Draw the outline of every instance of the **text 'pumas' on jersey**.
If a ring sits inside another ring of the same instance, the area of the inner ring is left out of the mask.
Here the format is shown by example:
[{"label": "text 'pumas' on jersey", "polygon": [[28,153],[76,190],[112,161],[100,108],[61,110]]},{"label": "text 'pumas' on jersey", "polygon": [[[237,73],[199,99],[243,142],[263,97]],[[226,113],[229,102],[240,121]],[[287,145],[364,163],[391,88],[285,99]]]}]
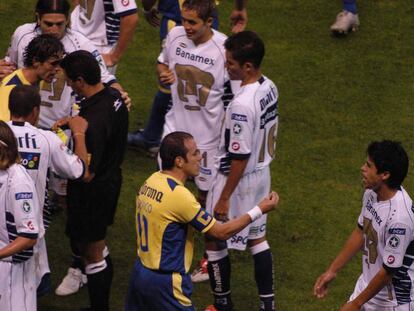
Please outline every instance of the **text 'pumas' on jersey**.
[{"label": "text 'pumas' on jersey", "polygon": [[167,36],[166,43],[157,61],[166,65],[175,73],[175,81],[171,87],[173,107],[167,112],[163,136],[175,131],[183,131],[191,133],[200,149],[208,149],[217,147],[224,113],[224,106],[222,97],[224,93],[224,84],[228,80],[225,68],[225,59],[224,42],[227,37],[218,31],[212,30],[213,34],[212,39],[196,46],[193,41],[187,38],[184,27],[178,26],[173,28]]},{"label": "text 'pumas' on jersey", "polygon": [[137,8],[135,0],[81,0],[79,5],[75,7],[71,15],[71,25],[72,29],[81,33],[91,40],[96,46],[112,46],[118,41],[120,30],[120,18],[137,12]]},{"label": "text 'pumas' on jersey", "polygon": [[[0,204],[0,248],[3,248],[15,240],[19,236],[37,240],[39,233],[40,216],[38,199],[32,179],[26,172],[23,166],[15,164],[5,170],[0,170],[0,200],[3,204]],[[2,261],[21,262],[28,261],[33,255],[33,248],[29,248],[9,257],[1,259]]]},{"label": "text 'pumas' on jersey", "polygon": [[146,180],[144,184],[138,191],[136,202],[136,213],[138,254],[142,263],[146,268],[171,273],[171,272],[188,273],[192,261],[194,244],[194,229],[203,233],[208,231],[215,224],[215,219],[203,209],[189,190],[185,188],[181,182],[168,175],[161,172],[156,172]]},{"label": "text 'pumas' on jersey", "polygon": [[276,87],[273,82],[263,75],[257,82],[242,86],[234,96],[233,100],[229,105],[226,111],[224,125],[220,142],[217,165],[220,172],[226,175],[230,172],[231,159],[249,159],[245,169],[244,174],[248,174],[256,170],[269,165],[274,158],[276,146],[276,140],[278,125],[278,92]]},{"label": "text 'pumas' on jersey", "polygon": [[391,200],[382,201],[378,201],[376,193],[371,190],[366,190],[363,197],[363,204],[361,213],[358,219],[358,224],[363,232],[365,241],[362,259],[363,269],[362,277],[358,280],[364,284],[360,284],[364,289],[382,267],[393,273],[392,283],[384,287],[371,301],[380,306],[386,306],[390,307],[407,303],[414,299],[414,289],[412,285],[414,280],[414,207],[411,199],[405,190],[401,187]]},{"label": "text 'pumas' on jersey", "polygon": [[[40,89],[41,101],[39,127],[49,129],[59,119],[71,115],[72,105],[75,101],[72,89],[67,85],[62,71],[58,71],[56,77],[52,83],[41,82]],[[100,66],[101,72],[101,80],[105,83],[110,83],[115,81],[115,77],[108,72],[103,60],[95,45],[88,39],[80,33],[67,28],[64,36],[61,41],[67,54],[79,50],[85,50],[93,54]],[[23,54],[25,49],[32,39],[41,34],[40,28],[34,23],[29,23],[18,27],[13,34],[8,52],[7,59],[16,64],[18,68],[24,67],[24,58]]]}]

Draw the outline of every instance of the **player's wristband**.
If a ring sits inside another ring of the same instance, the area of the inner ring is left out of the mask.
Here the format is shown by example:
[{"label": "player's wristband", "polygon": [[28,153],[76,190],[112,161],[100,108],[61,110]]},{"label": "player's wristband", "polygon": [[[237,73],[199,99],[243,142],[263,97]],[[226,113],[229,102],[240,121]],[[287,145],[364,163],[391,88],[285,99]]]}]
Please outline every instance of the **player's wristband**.
[{"label": "player's wristband", "polygon": [[253,222],[260,218],[263,214],[259,206],[255,206],[255,207],[248,211],[247,213],[250,217],[252,221]]},{"label": "player's wristband", "polygon": [[72,135],[73,137],[77,136],[81,136],[85,137],[85,133],[84,133],[79,132],[75,133]]}]

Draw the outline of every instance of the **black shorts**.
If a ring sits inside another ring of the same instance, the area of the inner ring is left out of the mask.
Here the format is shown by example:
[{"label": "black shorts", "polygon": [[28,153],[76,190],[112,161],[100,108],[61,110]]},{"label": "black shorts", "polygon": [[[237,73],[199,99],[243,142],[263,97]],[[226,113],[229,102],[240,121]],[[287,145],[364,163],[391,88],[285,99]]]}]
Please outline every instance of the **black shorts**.
[{"label": "black shorts", "polygon": [[106,235],[107,227],[113,223],[120,191],[122,180],[121,175],[115,176],[110,180],[102,182],[100,181],[97,182],[93,181],[89,183],[75,182],[69,184],[67,197],[68,203],[68,216],[66,228],[66,234],[74,241],[83,243],[94,242],[105,239]]}]

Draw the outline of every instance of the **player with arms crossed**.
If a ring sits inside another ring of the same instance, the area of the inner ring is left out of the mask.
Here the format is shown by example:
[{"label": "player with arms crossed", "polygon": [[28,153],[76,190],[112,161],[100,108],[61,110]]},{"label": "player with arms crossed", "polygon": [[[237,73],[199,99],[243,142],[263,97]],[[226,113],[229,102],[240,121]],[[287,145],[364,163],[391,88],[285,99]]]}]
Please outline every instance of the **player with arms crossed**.
[{"label": "player with arms crossed", "polygon": [[183,132],[172,132],[163,139],[160,148],[160,154],[162,165],[162,171],[157,172],[148,178],[138,191],[136,205],[138,257],[135,263],[131,278],[126,302],[125,311],[180,310],[194,310],[191,300],[192,286],[188,272],[192,261],[194,240],[193,235],[195,230],[212,236],[217,239],[225,240],[249,225],[257,214],[257,208],[264,214],[275,209],[279,199],[275,192],[267,193],[257,207],[224,224],[220,224],[208,213],[203,209],[192,194],[184,185],[187,179],[199,175],[202,157],[194,139],[190,134]]},{"label": "player with arms crossed", "polygon": [[15,311],[36,311],[36,297],[35,264],[33,256],[33,249],[40,231],[40,216],[39,205],[33,181],[24,168],[18,164],[19,158],[16,140],[12,131],[4,121],[0,121],[0,199],[2,203],[0,207],[0,273],[1,277],[0,288],[0,310]]},{"label": "player with arms crossed", "polygon": [[[226,66],[231,80],[241,80],[241,86],[226,110],[224,124],[222,131],[217,161],[218,171],[207,199],[207,208],[219,221],[226,221],[245,213],[247,209],[257,204],[260,200],[270,189],[270,173],[269,166],[274,157],[275,149],[275,141],[278,124],[278,90],[271,80],[262,75],[260,67],[265,51],[263,42],[254,32],[244,31],[230,37],[225,41],[226,57]],[[214,306],[209,306],[206,310],[232,310],[233,306],[230,289],[230,263],[227,247],[244,251],[247,245],[253,255],[255,271],[255,277],[259,291],[260,303],[260,310],[274,310],[273,265],[272,254],[265,236],[266,230],[266,217],[261,217],[260,209],[256,208],[257,216],[251,224],[238,234],[233,236],[227,243],[211,240],[206,242],[211,289],[215,298]]]},{"label": "player with arms crossed", "polygon": [[362,180],[365,190],[362,202],[362,209],[358,219],[357,227],[353,231],[341,251],[325,272],[317,280],[314,286],[314,293],[316,297],[323,298],[327,295],[329,283],[335,279],[337,273],[362,249],[362,273],[357,282],[353,293],[346,304],[342,306],[341,311],[357,310],[370,311],[405,311],[414,310],[414,295],[412,286],[414,278],[414,223],[413,202],[405,190],[401,185],[407,174],[409,163],[408,157],[402,146],[398,142],[384,140],[380,142],[375,141],[370,143],[367,149],[367,159],[361,168]]}]

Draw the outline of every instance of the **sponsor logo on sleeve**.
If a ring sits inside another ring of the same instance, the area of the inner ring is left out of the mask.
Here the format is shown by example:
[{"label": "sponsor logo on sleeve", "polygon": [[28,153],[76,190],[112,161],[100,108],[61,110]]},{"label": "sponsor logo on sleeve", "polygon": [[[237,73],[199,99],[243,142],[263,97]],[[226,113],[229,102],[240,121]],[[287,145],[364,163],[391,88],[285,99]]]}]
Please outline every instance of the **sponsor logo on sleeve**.
[{"label": "sponsor logo on sleeve", "polygon": [[247,122],[247,116],[242,114],[240,114],[232,113],[231,118],[233,120],[244,122]]},{"label": "sponsor logo on sleeve", "polygon": [[31,230],[33,231],[35,229],[32,221],[28,221],[27,223],[27,227]]},{"label": "sponsor logo on sleeve", "polygon": [[26,152],[20,152],[19,154],[21,158],[21,164],[28,170],[36,170],[39,168],[40,156],[41,156],[40,153]]},{"label": "sponsor logo on sleeve", "polygon": [[33,197],[33,193],[31,192],[19,192],[21,193],[16,193],[15,195],[15,199],[18,200],[23,200],[32,199]]},{"label": "sponsor logo on sleeve", "polygon": [[241,124],[239,123],[235,123],[233,126],[233,132],[235,135],[239,135],[241,134],[243,129]]},{"label": "sponsor logo on sleeve", "polygon": [[406,229],[404,228],[390,228],[389,230],[389,234],[400,235],[405,235],[406,233]]},{"label": "sponsor logo on sleeve", "polygon": [[121,2],[123,6],[128,6],[129,4],[129,0],[122,0]]},{"label": "sponsor logo on sleeve", "polygon": [[390,238],[388,243],[391,248],[396,248],[398,247],[400,243],[400,239],[396,236],[395,235]]},{"label": "sponsor logo on sleeve", "polygon": [[30,213],[31,209],[31,207],[28,201],[24,201],[22,205],[22,208],[25,213]]},{"label": "sponsor logo on sleeve", "polygon": [[237,142],[233,142],[231,147],[234,151],[238,151],[240,148],[240,144]]},{"label": "sponsor logo on sleeve", "polygon": [[395,261],[395,257],[393,255],[389,255],[387,259],[387,263],[389,264],[393,264]]}]

